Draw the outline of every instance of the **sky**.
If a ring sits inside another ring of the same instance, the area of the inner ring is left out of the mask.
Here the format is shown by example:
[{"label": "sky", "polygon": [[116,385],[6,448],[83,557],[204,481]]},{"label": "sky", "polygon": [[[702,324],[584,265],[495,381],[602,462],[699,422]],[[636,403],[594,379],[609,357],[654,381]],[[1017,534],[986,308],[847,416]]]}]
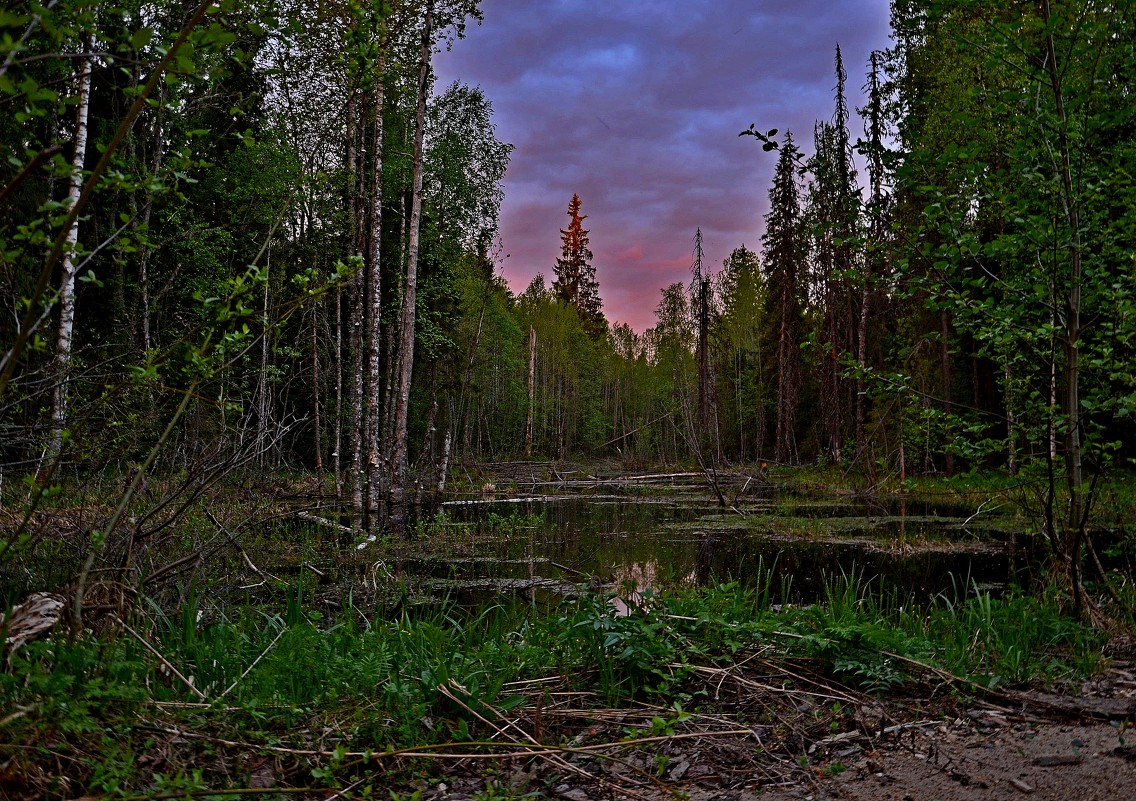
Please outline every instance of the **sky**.
[{"label": "sky", "polygon": [[[702,227],[705,270],[716,272],[730,252],[742,244],[758,252],[776,153],[765,153],[755,138],[737,136],[754,122],[760,130],[791,129],[800,147],[810,153],[814,123],[832,118],[835,83],[834,50],[839,42],[848,76],[846,88],[850,107],[860,106],[870,51],[888,47],[888,0],[483,0],[484,24],[469,27],[465,38],[434,58],[436,86],[439,93],[456,80],[481,87],[493,106],[498,138],[516,146],[504,183],[499,268],[515,292],[521,292],[539,271],[551,282],[572,193],[580,194],[606,317],[641,332],[652,325],[662,289],[672,282],[689,283],[695,230]],[[862,136],[862,122],[855,116],[850,124],[853,139]]]}]

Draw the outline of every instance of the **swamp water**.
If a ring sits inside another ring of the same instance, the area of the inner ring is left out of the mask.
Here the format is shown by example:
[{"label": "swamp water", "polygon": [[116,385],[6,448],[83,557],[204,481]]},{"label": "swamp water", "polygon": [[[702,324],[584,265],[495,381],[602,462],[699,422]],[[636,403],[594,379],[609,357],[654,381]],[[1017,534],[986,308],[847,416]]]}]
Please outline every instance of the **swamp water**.
[{"label": "swamp water", "polygon": [[393,567],[419,597],[441,595],[478,602],[495,592],[515,593],[551,601],[584,582],[618,591],[730,581],[753,586],[772,568],[774,598],[787,586],[787,601],[806,604],[818,598],[824,579],[855,574],[878,590],[921,602],[939,593],[955,594],[974,585],[994,589],[1025,578],[1029,560],[1018,545],[1020,522],[998,509],[984,510],[890,498],[862,498],[769,485],[735,487],[724,494],[734,503],[726,510],[713,503],[700,476],[685,475],[645,487],[626,480],[567,488],[558,493],[464,498],[447,501],[429,532],[439,541],[462,541],[464,545],[438,553],[406,553]]}]

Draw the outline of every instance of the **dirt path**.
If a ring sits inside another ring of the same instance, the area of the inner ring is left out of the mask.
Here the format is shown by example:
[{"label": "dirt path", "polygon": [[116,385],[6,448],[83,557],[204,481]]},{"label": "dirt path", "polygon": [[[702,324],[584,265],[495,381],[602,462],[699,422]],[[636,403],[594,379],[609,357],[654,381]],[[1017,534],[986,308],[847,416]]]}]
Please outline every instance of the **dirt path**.
[{"label": "dirt path", "polygon": [[[1136,801],[1136,673],[1129,661],[1084,684],[1078,696],[1009,691],[993,701],[960,700],[947,694],[931,703],[914,699],[883,701],[864,696],[839,731],[798,696],[760,726],[742,722],[752,716],[713,718],[722,727],[710,737],[687,733],[640,744],[625,742],[604,752],[563,754],[560,762],[536,759],[497,765],[494,770],[451,771],[442,782],[417,787],[425,801],[474,801],[491,797],[564,799],[568,801],[598,801],[602,799],[716,801],[998,801],[1017,798],[1056,801]],[[593,719],[581,730],[606,741],[616,741],[613,728]],[[703,727],[710,717],[690,721]]]},{"label": "dirt path", "polygon": [[863,801],[885,799],[901,801],[998,801],[1017,797],[1058,801],[1113,801],[1136,798],[1136,747],[1121,745],[1118,728],[1108,723],[1069,725],[1009,721],[995,714],[977,715],[971,719],[960,719],[913,731],[848,758],[845,770],[835,777],[819,776],[814,783],[759,792],[692,792],[692,801],[743,801],[747,798],[795,799]]},{"label": "dirt path", "polygon": [[890,727],[887,733],[871,738],[853,730],[809,745],[806,761],[762,750],[758,735],[661,743],[660,747],[618,752],[618,760],[571,756],[560,763],[561,770],[537,760],[524,764],[499,765],[491,772],[454,772],[439,783],[416,787],[427,801],[475,801],[487,798],[541,798],[585,801],[624,799],[631,801],[886,801],[1004,801],[1017,798],[1053,801],[1126,801],[1136,798],[1136,732],[1130,723],[1096,721],[1068,722],[1044,720],[1002,710],[971,708],[952,717],[912,721]]}]

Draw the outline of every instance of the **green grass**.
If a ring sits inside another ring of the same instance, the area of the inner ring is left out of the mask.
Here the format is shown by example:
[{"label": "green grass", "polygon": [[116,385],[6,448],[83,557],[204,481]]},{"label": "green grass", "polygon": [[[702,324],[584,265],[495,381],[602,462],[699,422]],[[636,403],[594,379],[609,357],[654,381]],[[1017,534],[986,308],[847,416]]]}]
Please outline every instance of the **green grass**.
[{"label": "green grass", "polygon": [[[929,678],[921,663],[986,686],[1054,682],[1086,676],[1099,666],[1100,634],[1062,617],[1059,599],[1011,592],[999,598],[972,588],[921,609],[858,574],[826,577],[822,602],[798,609],[787,604],[791,588],[762,566],[756,586],[747,589],[733,583],[648,597],[645,610],[620,617],[604,595],[587,593],[563,601],[550,615],[535,615],[523,604],[493,606],[474,612],[443,604],[364,625],[354,610],[333,621],[306,607],[297,591],[276,614],[254,608],[204,609],[193,598],[176,613],[133,620],[134,627],[209,699],[205,706],[184,706],[200,699],[132,637],[122,632],[37,642],[18,651],[0,676],[1,760],[31,776],[48,763],[66,766],[42,794],[60,798],[96,793],[120,794],[217,786],[223,777],[190,769],[213,758],[189,740],[169,755],[160,779],[138,762],[171,726],[245,742],[304,749],[314,744],[349,751],[483,739],[493,731],[485,724],[534,701],[532,680],[551,680],[556,688],[593,692],[596,706],[615,707],[637,700],[668,706],[690,699],[686,682],[695,667],[737,665],[760,650],[763,660],[787,659],[873,693],[896,690]],[[333,758],[290,766],[289,782],[334,786],[347,764]]]}]

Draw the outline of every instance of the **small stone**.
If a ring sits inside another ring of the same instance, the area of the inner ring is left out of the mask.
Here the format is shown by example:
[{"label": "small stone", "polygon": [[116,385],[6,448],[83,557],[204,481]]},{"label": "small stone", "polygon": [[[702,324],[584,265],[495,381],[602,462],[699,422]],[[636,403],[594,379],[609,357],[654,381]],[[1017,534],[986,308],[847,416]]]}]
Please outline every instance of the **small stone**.
[{"label": "small stone", "polygon": [[1016,778],[1012,778],[1008,782],[1018,790],[1026,794],[1034,793],[1034,788],[1026,782]]}]

